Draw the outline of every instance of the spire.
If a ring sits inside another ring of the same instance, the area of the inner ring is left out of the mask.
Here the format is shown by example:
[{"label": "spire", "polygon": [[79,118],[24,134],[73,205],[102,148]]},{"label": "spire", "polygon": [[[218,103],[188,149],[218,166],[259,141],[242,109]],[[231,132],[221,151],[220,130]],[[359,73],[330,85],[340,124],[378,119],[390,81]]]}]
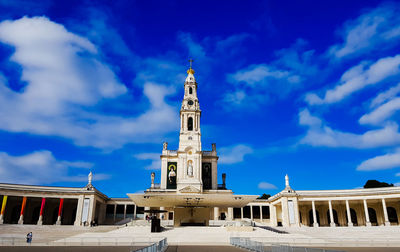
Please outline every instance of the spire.
[{"label": "spire", "polygon": [[285,178],[285,187],[284,191],[287,193],[295,193],[295,192],[290,186],[289,181],[289,177],[286,173]]},{"label": "spire", "polygon": [[192,74],[192,76],[195,72],[193,68],[192,67],[193,59],[191,59],[189,60],[190,64],[190,67],[187,71],[188,74]]}]

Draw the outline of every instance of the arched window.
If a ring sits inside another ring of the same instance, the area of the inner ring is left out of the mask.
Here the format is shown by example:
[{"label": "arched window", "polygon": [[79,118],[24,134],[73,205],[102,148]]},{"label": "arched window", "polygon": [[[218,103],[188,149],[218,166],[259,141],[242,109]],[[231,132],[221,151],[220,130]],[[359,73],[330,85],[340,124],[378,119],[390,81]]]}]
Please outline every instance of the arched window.
[{"label": "arched window", "polygon": [[192,91],[192,87],[189,87],[189,94],[192,94],[193,90]]},{"label": "arched window", "polygon": [[191,131],[193,130],[193,119],[194,118],[190,117],[188,119],[188,130]]}]

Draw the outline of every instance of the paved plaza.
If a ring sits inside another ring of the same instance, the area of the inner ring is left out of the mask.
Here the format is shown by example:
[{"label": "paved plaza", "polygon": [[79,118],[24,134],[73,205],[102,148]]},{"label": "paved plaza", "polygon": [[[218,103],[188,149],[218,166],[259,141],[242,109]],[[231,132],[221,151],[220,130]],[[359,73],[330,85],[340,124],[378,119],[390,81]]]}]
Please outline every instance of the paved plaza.
[{"label": "paved plaza", "polygon": [[0,246],[0,251],[26,251],[25,235],[29,232],[33,232],[33,242],[29,247],[29,251],[51,251],[57,245],[57,251],[90,251],[92,247],[96,247],[96,251],[107,251],[107,247],[112,246],[114,252],[130,251],[129,249],[142,247],[158,239],[166,238],[170,246],[167,251],[241,251],[229,245],[229,237],[245,237],[268,244],[280,244],[304,247],[323,247],[346,251],[398,251],[400,247],[400,228],[396,226],[390,227],[333,227],[309,228],[305,227],[299,228],[281,228],[277,229],[288,233],[282,234],[257,227],[251,232],[230,232],[224,227],[184,227],[168,228],[160,233],[150,233],[150,226],[130,226],[126,227],[106,226],[93,227],[57,226],[13,225],[3,225],[0,231],[0,239],[5,240],[13,238],[16,246],[12,248],[6,246]]}]

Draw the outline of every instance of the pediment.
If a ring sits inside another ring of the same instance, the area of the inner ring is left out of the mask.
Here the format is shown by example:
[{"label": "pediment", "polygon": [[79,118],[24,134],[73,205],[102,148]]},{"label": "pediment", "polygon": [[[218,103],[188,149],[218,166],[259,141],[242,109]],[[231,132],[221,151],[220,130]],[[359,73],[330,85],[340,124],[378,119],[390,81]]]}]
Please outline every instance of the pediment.
[{"label": "pediment", "polygon": [[186,187],[185,187],[179,190],[179,192],[184,193],[199,193],[200,191],[200,190],[192,186],[188,186]]}]

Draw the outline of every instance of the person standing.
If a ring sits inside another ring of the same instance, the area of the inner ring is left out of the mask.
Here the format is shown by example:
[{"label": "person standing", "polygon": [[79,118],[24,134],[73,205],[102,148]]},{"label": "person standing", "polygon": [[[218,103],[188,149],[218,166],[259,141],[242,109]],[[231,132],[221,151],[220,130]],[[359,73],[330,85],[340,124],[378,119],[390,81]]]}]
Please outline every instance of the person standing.
[{"label": "person standing", "polygon": [[27,243],[31,244],[33,235],[32,236],[32,232],[29,232],[27,235]]}]

